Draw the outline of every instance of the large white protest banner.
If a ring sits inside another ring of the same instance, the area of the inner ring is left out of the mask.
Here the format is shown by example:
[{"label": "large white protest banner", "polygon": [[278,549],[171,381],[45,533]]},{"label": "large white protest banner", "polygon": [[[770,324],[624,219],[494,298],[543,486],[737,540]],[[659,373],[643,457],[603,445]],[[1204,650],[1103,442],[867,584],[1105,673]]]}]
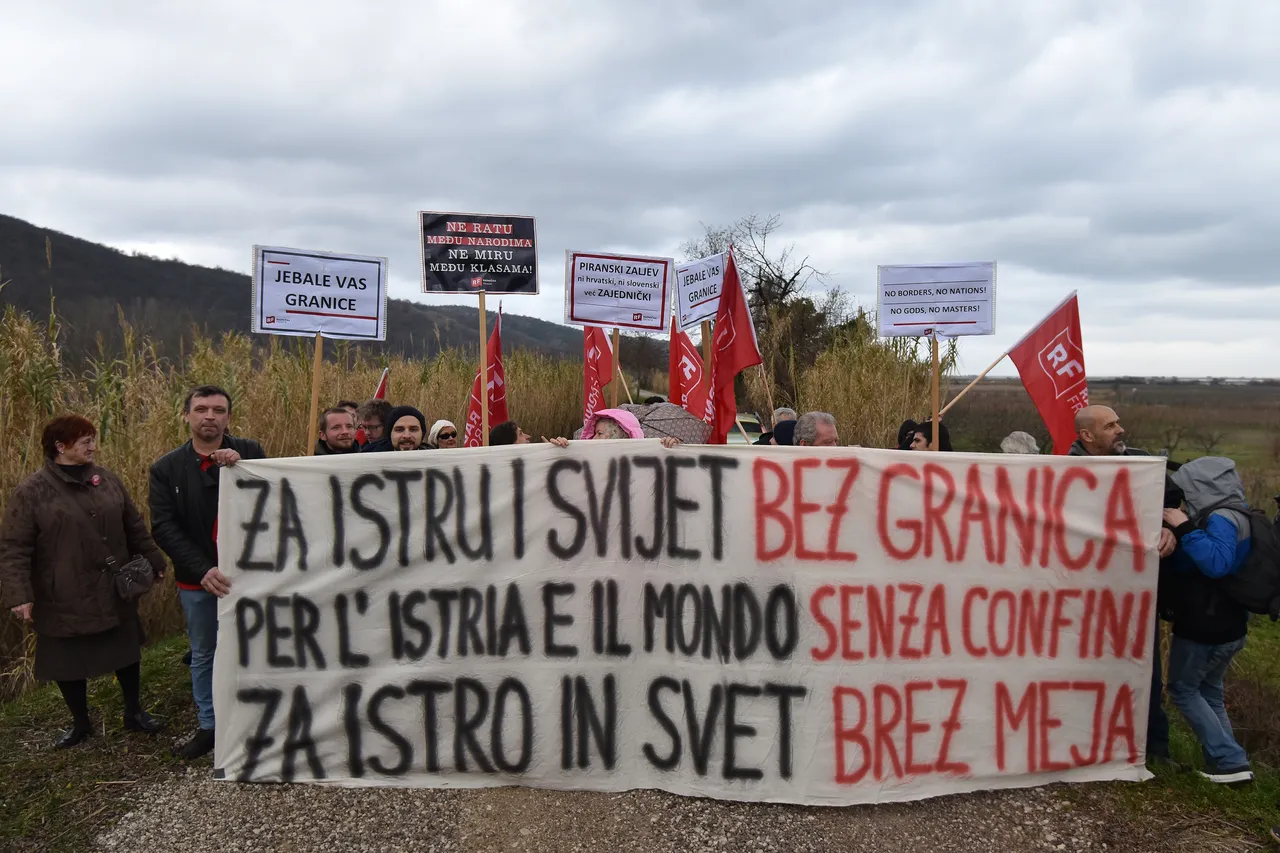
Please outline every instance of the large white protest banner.
[{"label": "large white protest banner", "polygon": [[243,462],[221,473],[218,556],[234,587],[219,603],[219,637],[214,680],[217,721],[216,773],[223,779],[453,787],[519,785],[604,791],[648,787],[689,795],[814,804],[874,802],[1063,781],[1148,778],[1143,767],[1164,467],[1161,459],[936,454],[852,449],[683,447],[671,450],[644,440]]},{"label": "large white protest banner", "polygon": [[669,258],[566,251],[565,322],[570,324],[607,326],[665,332],[668,313],[669,283],[674,261]]},{"label": "large white protest banner", "polygon": [[319,333],[328,338],[368,340],[385,340],[387,299],[386,286],[387,258],[260,246],[254,246],[252,304],[252,332],[282,335],[309,336]]},{"label": "large white protest banner", "polygon": [[877,304],[880,336],[921,336],[932,330],[946,336],[989,335],[995,332],[995,262],[878,266]]},{"label": "large white protest banner", "polygon": [[714,320],[717,313],[728,253],[721,253],[682,264],[676,268],[678,326],[683,330],[693,327],[705,320]]}]

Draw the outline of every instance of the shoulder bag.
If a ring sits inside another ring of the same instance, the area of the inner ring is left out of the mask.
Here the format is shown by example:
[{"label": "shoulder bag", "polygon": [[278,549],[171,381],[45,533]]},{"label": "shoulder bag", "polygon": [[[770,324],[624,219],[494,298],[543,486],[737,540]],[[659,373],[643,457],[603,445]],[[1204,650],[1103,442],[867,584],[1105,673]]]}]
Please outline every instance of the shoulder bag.
[{"label": "shoulder bag", "polygon": [[[109,554],[102,558],[103,570],[112,572],[116,592],[119,598],[126,602],[133,602],[139,599],[155,585],[155,572],[149,560],[142,555],[135,555],[121,566],[113,556]],[[95,529],[95,541],[97,541],[95,521],[72,495],[71,501],[91,527]],[[46,468],[47,474],[51,480],[58,481]]]}]

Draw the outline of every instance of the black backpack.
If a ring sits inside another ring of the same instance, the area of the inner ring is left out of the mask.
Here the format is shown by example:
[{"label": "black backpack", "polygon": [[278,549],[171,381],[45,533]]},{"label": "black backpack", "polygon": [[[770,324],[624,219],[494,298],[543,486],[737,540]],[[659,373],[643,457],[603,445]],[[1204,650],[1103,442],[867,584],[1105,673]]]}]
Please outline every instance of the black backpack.
[{"label": "black backpack", "polygon": [[1276,525],[1261,509],[1253,509],[1237,501],[1229,501],[1213,506],[1203,514],[1202,528],[1214,510],[1231,509],[1248,516],[1250,524],[1251,547],[1245,562],[1237,572],[1220,579],[1221,587],[1228,597],[1252,613],[1269,615],[1272,621],[1280,620],[1280,540],[1277,536]]}]

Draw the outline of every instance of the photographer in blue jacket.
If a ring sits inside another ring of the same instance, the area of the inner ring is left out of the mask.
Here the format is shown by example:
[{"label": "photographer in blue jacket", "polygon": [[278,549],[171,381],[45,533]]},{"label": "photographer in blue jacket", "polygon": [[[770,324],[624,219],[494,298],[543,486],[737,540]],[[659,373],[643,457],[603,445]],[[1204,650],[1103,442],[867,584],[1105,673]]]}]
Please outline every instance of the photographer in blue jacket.
[{"label": "photographer in blue jacket", "polygon": [[1164,521],[1174,529],[1178,544],[1165,579],[1171,600],[1172,632],[1167,689],[1170,699],[1191,726],[1202,748],[1206,779],[1219,784],[1243,784],[1254,778],[1245,752],[1235,739],[1224,703],[1223,680],[1232,659],[1245,647],[1249,612],[1228,596],[1220,580],[1240,571],[1250,553],[1250,523],[1243,485],[1232,460],[1205,456],[1185,464],[1170,477],[1183,492],[1186,510],[1164,509]]}]

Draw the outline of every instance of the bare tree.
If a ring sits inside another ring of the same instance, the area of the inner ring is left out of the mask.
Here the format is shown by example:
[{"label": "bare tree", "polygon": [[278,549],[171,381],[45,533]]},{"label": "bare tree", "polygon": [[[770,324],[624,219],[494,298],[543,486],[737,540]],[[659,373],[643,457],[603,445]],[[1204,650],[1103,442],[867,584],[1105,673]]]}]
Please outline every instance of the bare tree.
[{"label": "bare tree", "polygon": [[1187,437],[1188,429],[1185,425],[1165,425],[1161,431],[1163,443],[1162,445],[1167,452],[1168,456],[1172,458],[1181,444],[1183,440]]},{"label": "bare tree", "polygon": [[1201,448],[1205,455],[1212,455],[1227,436],[1227,432],[1223,430],[1217,430],[1209,427],[1195,431],[1191,436],[1196,445]]},{"label": "bare tree", "polygon": [[687,259],[694,259],[722,252],[733,247],[759,341],[764,370],[775,403],[788,404],[797,402],[797,367],[812,365],[837,334],[856,324],[846,295],[834,290],[816,298],[805,291],[811,284],[821,282],[827,276],[811,264],[808,256],[798,257],[793,245],[780,246],[773,238],[782,224],[779,215],[761,216],[752,213],[727,226],[703,226],[703,235],[681,245],[680,250]]},{"label": "bare tree", "polygon": [[804,291],[811,281],[825,279],[827,275],[810,264],[808,255],[797,259],[794,245],[787,245],[779,249],[770,245],[770,239],[781,225],[781,217],[776,214],[764,217],[752,213],[727,226],[703,226],[705,232],[700,238],[684,242],[679,249],[689,260],[725,251],[733,246],[741,277],[750,301],[754,320],[758,327],[767,321],[771,312],[783,308]]}]

